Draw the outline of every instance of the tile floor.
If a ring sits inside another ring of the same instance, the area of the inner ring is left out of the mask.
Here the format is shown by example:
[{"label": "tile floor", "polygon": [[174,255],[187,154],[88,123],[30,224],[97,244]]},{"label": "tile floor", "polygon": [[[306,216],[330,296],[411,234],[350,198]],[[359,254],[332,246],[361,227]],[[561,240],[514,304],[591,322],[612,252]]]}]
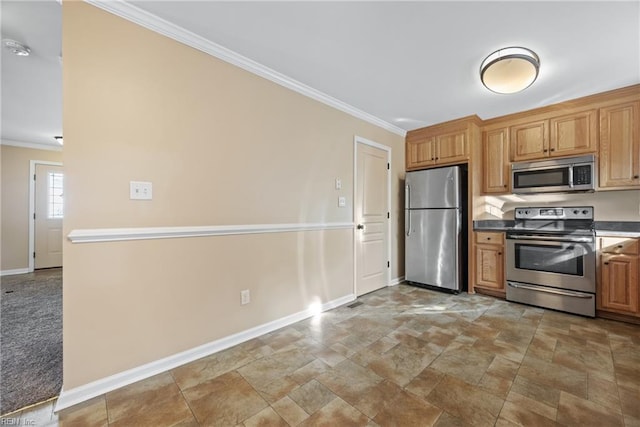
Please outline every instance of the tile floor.
[{"label": "tile floor", "polygon": [[353,308],[343,306],[237,346],[54,414],[52,402],[0,420],[1,425],[124,426],[403,426],[514,425],[537,426],[640,426],[640,326],[599,319],[590,319],[511,303],[480,295],[450,295],[400,284],[362,297],[363,304]]}]

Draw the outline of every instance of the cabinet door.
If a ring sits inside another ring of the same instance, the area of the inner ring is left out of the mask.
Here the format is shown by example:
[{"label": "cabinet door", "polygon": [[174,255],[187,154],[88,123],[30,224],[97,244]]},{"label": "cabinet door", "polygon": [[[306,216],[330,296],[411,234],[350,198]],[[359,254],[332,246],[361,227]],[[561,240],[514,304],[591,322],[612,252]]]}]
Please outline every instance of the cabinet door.
[{"label": "cabinet door", "polygon": [[467,134],[466,130],[435,136],[436,146],[435,144],[436,150],[435,160],[437,164],[460,162],[468,159],[467,138]]},{"label": "cabinet door", "polygon": [[548,120],[543,120],[510,127],[511,151],[511,161],[517,161],[544,158],[549,155],[549,139]]},{"label": "cabinet door", "polygon": [[435,164],[435,151],[434,147],[435,143],[433,136],[432,138],[427,138],[407,141],[406,146],[406,168],[409,170]]},{"label": "cabinet door", "polygon": [[582,112],[550,119],[550,144],[549,151],[551,156],[561,156],[572,155],[595,152],[597,148],[597,110],[590,110]]},{"label": "cabinet door", "polygon": [[640,102],[637,101],[600,109],[600,144],[599,167],[599,187],[604,188],[627,188],[640,187]]},{"label": "cabinet door", "polygon": [[507,193],[509,189],[510,174],[508,157],[509,141],[509,136],[508,127],[489,131],[483,133],[483,159],[482,163],[483,177],[483,185],[482,189],[483,193],[490,193],[494,194],[503,193]]},{"label": "cabinet door", "polygon": [[601,258],[601,291],[599,297],[599,309],[624,313],[627,314],[638,314],[638,267],[639,257],[635,256],[608,254],[603,254]]},{"label": "cabinet door", "polygon": [[476,257],[476,277],[475,286],[485,288],[501,291],[505,290],[503,276],[504,276],[503,259],[503,246],[491,245],[478,244],[475,249]]}]

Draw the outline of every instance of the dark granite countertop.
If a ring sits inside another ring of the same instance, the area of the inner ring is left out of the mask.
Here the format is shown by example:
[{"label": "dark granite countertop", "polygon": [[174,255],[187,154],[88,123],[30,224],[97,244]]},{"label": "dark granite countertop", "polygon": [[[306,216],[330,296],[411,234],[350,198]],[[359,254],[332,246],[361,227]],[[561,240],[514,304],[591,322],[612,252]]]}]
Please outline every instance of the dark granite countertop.
[{"label": "dark granite countertop", "polygon": [[507,231],[513,228],[515,224],[515,220],[494,220],[477,220],[473,221],[473,229],[479,231]]},{"label": "dark granite countertop", "polygon": [[595,221],[595,229],[597,235],[618,235],[625,236],[640,237],[640,221]]},{"label": "dark granite countertop", "polygon": [[[614,235],[640,237],[640,221],[595,221],[595,226],[596,234],[603,235]],[[515,223],[513,220],[491,219],[486,220],[477,220],[473,221],[473,229],[477,231],[508,231],[514,227]]]}]

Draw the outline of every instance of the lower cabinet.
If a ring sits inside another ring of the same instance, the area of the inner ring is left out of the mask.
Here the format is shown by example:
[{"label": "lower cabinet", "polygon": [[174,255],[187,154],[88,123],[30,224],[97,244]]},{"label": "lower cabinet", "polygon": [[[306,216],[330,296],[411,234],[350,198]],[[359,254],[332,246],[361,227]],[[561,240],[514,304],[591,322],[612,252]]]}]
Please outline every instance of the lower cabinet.
[{"label": "lower cabinet", "polygon": [[640,266],[640,239],[615,237],[599,237],[600,260],[599,265],[600,272],[597,293],[597,308],[601,313],[606,312],[640,317],[640,303],[639,282],[640,278],[638,274]]},{"label": "lower cabinet", "polygon": [[474,246],[475,262],[475,268],[474,287],[477,292],[505,298],[504,259],[504,233],[500,232],[475,232]]}]

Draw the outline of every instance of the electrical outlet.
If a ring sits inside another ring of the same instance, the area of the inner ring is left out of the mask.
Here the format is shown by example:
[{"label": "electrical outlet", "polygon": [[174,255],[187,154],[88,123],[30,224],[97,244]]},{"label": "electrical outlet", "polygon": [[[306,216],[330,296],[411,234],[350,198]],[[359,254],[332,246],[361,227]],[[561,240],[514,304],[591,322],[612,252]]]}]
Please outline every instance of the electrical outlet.
[{"label": "electrical outlet", "polygon": [[242,290],[241,293],[241,305],[244,305],[250,303],[250,291],[248,290]]},{"label": "electrical outlet", "polygon": [[346,205],[346,198],[342,196],[338,198],[338,207],[345,207]]},{"label": "electrical outlet", "polygon": [[146,182],[130,181],[130,200],[152,200],[152,182]]}]

